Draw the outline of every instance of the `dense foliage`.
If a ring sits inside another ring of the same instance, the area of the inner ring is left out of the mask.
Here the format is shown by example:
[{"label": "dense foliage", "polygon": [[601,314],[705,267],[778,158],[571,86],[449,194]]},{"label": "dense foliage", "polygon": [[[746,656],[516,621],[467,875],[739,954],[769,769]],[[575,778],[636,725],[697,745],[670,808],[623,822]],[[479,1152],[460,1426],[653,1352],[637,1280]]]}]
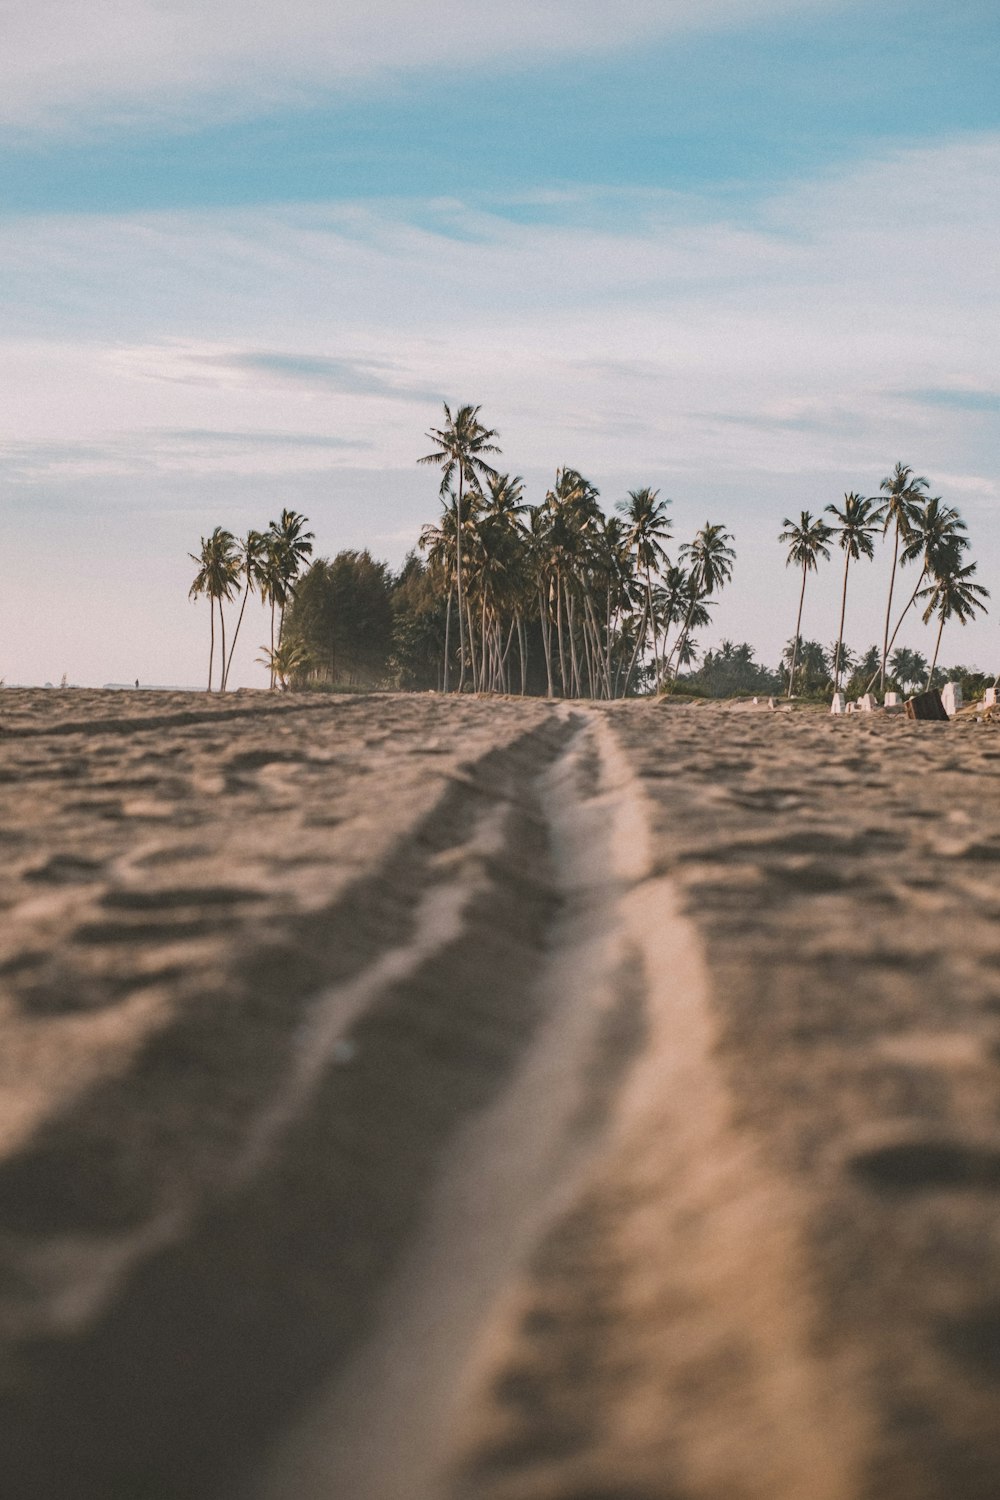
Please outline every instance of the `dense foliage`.
[{"label": "dense foliage", "polygon": [[[481,423],[479,406],[445,407],[443,426],[427,433],[434,449],[417,461],[440,469],[441,514],[426,526],[397,575],[365,549],[314,560],[305,518],[287,509],[262,532],[250,531],[242,541],[220,527],[202,541],[190,595],[211,600],[209,690],[213,682],[218,611],[223,690],[250,594],[256,592],[270,611],[270,646],[262,648],[273,686],[390,687],[604,698],[673,690],[709,697],[792,694],[828,698],[838,687],[857,697],[874,687],[908,694],[945,678],[936,666],[942,632],[949,619],[964,623],[986,607],[987,590],[975,581],[965,524],[956,510],[928,493],[928,482],[900,462],[871,498],[851,492],[818,517],[807,510],[783,523],[788,564],[801,571],[795,631],[775,672],[756,660],[752,645],[725,640],[698,662],[697,632],[710,624],[712,607],[732,576],[735,560],[730,531],[710,521],[671,555],[670,501],[648,486],[632,490],[607,512],[594,485],[574,468],[560,468],[540,504],[528,504],[520,476],[494,468],[499,434]],[[872,559],[879,533],[893,545],[883,642],[858,656],[844,635],[851,565]],[[844,558],[838,633],[829,648],[800,634],[808,582],[837,544]],[[901,625],[920,600],[925,621],[938,623],[932,658],[895,644]],[[969,695],[989,684],[983,675],[958,667],[951,674]],[[897,586],[908,567],[917,580],[892,626]],[[227,651],[225,604],[240,606]]]}]

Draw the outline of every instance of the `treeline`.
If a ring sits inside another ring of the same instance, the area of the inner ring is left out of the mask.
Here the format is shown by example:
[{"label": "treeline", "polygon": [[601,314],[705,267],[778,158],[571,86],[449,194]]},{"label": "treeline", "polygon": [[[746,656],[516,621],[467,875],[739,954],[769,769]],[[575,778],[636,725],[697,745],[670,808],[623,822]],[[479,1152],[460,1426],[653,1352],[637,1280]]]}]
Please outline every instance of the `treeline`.
[{"label": "treeline", "polygon": [[[419,542],[428,559],[427,584],[446,614],[441,657],[441,689],[513,692],[543,691],[552,696],[616,699],[641,690],[660,690],[696,657],[695,630],[707,624],[714,601],[731,578],[735,559],[731,535],[722,525],[709,522],[671,558],[666,548],[671,536],[667,499],[650,487],[638,487],[617,503],[613,516],[603,512],[597,488],[576,469],[562,467],[540,505],[527,504],[520,476],[501,472],[489,461],[499,454],[496,432],[480,422],[479,407],[465,405],[454,412],[445,404],[445,425],[427,434],[435,448],[417,462],[440,468],[440,520],[424,528]],[[536,670],[540,655],[545,686]]]},{"label": "treeline", "polygon": [[[209,691],[215,680],[217,618],[220,641],[218,680],[224,690],[248,602],[255,593],[269,612],[270,643],[260,648],[273,686],[374,686],[612,699],[670,689],[713,698],[749,694],[860,695],[874,686],[908,693],[941,679],[936,665],[942,632],[950,618],[964,623],[984,608],[988,591],[975,581],[964,520],[904,464],[897,464],[873,498],[850,493],[818,517],[805,510],[781,532],[789,563],[802,571],[795,632],[774,672],[756,661],[750,644],[725,641],[698,664],[697,632],[705,627],[735,564],[732,536],[722,525],[709,522],[671,554],[670,502],[650,487],[636,488],[605,513],[596,487],[574,468],[561,468],[540,504],[528,504],[521,478],[495,467],[498,434],[481,422],[479,406],[445,407],[445,425],[427,434],[435,447],[417,462],[439,468],[440,515],[420,532],[419,545],[397,573],[364,550],[315,559],[306,517],[286,509],[264,529],[239,539],[221,527],[202,540],[190,596],[210,599]],[[892,561],[883,642],[858,655],[843,638],[852,565],[873,557],[879,536],[892,546]],[[837,543],[844,560],[837,638],[829,649],[800,635],[808,579]],[[937,624],[932,656],[894,645],[909,611],[922,605],[923,620]],[[917,580],[898,610],[899,580],[908,568]]]},{"label": "treeline", "polygon": [[[834,541],[844,557],[838,635],[828,664],[832,691],[846,685],[849,695],[857,688],[866,693],[878,682],[880,692],[892,686],[891,676],[912,688],[932,686],[944,627],[953,618],[963,625],[986,608],[987,589],[974,580],[978,565],[969,560],[967,528],[957,509],[928,493],[930,481],[899,461],[873,497],[847,492],[841,506],[828,503],[822,517],[803,510],[797,522],[786,517],[779,540],[788,546],[786,563],[802,570],[796,626],[787,662],[787,694],[809,691],[819,674],[816,642],[812,662],[806,662],[800,633],[808,575],[829,559]],[[851,564],[873,559],[877,537],[893,549],[882,644],[854,675],[866,680],[854,682],[844,650],[844,634]],[[902,624],[914,607],[922,605],[923,623],[937,622],[933,653],[914,677],[911,668],[919,653],[901,651],[891,655]],[[902,574],[909,566],[918,576],[893,624],[893,608]]]},{"label": "treeline", "polygon": [[[698,657],[695,632],[707,625],[714,602],[731,578],[735,559],[731,534],[720,524],[707,523],[671,557],[669,501],[649,486],[632,490],[606,515],[596,487],[576,469],[561,468],[540,504],[528,504],[520,476],[501,472],[489,460],[498,455],[497,433],[480,422],[478,406],[444,407],[445,425],[427,434],[435,449],[417,461],[440,468],[441,514],[420,533],[419,547],[397,575],[364,551],[311,561],[313,536],[302,516],[287,510],[263,532],[252,531],[241,540],[220,527],[202,541],[191,596],[210,600],[209,690],[213,683],[217,616],[221,640],[220,688],[225,688],[247,601],[253,592],[270,608],[271,638],[261,658],[270,669],[272,686],[373,685],[610,699],[664,688]],[[239,613],[226,646],[226,607]]]}]

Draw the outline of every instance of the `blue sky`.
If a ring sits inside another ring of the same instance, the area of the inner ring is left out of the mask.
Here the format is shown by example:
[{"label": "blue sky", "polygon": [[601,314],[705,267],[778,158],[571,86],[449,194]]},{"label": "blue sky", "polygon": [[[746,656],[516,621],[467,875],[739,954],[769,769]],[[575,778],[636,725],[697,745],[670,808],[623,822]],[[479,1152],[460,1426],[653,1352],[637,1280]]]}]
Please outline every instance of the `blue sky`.
[{"label": "blue sky", "polygon": [[[1000,597],[1000,549],[994,544],[1000,391],[996,368],[1000,22],[992,4],[828,4],[821,0],[624,0],[614,14],[594,0],[490,6],[483,0],[342,0],[335,13],[317,0],[261,1],[15,0],[0,78],[0,353],[6,398],[0,418],[0,497],[10,627],[0,672],[9,680],[200,680],[204,621],[186,599],[189,550],[217,523],[245,529],[290,503],[309,512],[323,551],[364,544],[397,562],[437,504],[431,479],[411,466],[440,399],[479,401],[537,500],[560,463],[585,469],[611,504],[626,488],[650,482],[672,496],[679,541],[708,516],[731,525],[743,565],[704,644],[724,633],[753,639],[770,659],[792,628],[796,590],[774,539],[785,514],[875,486],[901,456],[968,517],[983,580]],[[945,642],[944,657],[1000,662],[994,619]],[[875,638],[881,574],[859,587],[852,639]],[[832,636],[833,577],[817,582],[811,635]],[[26,581],[20,549],[47,551],[46,579]],[[253,641],[240,668],[244,682],[260,681]]]}]

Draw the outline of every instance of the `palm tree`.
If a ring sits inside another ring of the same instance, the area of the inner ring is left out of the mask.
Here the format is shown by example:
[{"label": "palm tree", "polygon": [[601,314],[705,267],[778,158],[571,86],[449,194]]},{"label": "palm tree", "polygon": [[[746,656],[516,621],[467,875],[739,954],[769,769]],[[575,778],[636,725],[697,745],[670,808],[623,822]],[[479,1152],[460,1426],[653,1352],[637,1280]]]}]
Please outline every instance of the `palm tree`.
[{"label": "palm tree", "polygon": [[[264,536],[264,554],[259,564],[259,585],[262,601],[270,606],[270,652],[274,652],[280,644],[285,610],[307,557],[312,553],[313,533],[303,531],[307,521],[304,516],[286,508],[282,510],[279,521],[271,520]],[[275,673],[271,672],[271,687],[275,682]],[[275,638],[276,611],[277,615],[277,642]]]},{"label": "palm tree", "polygon": [[665,666],[665,674],[685,656],[687,638],[691,629],[707,625],[709,617],[705,602],[731,580],[736,553],[729,545],[733,537],[722,525],[706,522],[692,542],[683,544],[680,549],[680,557],[687,565],[687,580],[684,590],[686,605],[682,626]]},{"label": "palm tree", "polygon": [[670,499],[659,500],[659,491],[644,487],[630,492],[625,500],[618,502],[616,508],[625,517],[628,543],[635,551],[636,565],[646,579],[644,619],[652,626],[655,682],[659,685],[661,677],[656,616],[653,606],[652,570],[659,572],[661,562],[668,561],[663,543],[670,537],[670,527],[665,513]]},{"label": "palm tree", "polygon": [[245,582],[244,592],[236,628],[233,635],[228,658],[225,663],[221,690],[225,691],[239,633],[242,623],[247,601],[250,593],[264,582],[264,569],[266,554],[266,541],[264,533],[251,529],[238,545],[240,564]]},{"label": "palm tree", "polygon": [[[442,472],[440,492],[444,496],[450,489],[457,474],[457,493],[455,501],[456,533],[456,587],[460,640],[460,665],[458,691],[463,691],[465,678],[465,635],[462,560],[463,497],[465,484],[477,486],[482,477],[492,478],[496,472],[485,460],[483,455],[500,453],[500,449],[492,440],[500,435],[494,430],[488,429],[479,421],[480,406],[465,405],[458,408],[453,416],[449,406],[444,403],[445,425],[442,429],[432,429],[426,436],[437,445],[435,451],[417,460],[418,464],[441,466]],[[447,675],[443,690],[448,690]]]},{"label": "palm tree", "polygon": [[892,528],[894,533],[893,559],[887,604],[880,674],[880,692],[884,689],[888,654],[893,592],[901,539],[908,539],[925,501],[925,494],[929,481],[921,476],[915,476],[910,467],[897,462],[893,472],[881,480],[879,496],[873,497],[877,510],[877,519],[883,524],[883,536]]},{"label": "palm tree", "polygon": [[227,530],[218,526],[208,538],[201,537],[201,548],[199,554],[188,554],[198,565],[198,571],[189,591],[189,598],[194,599],[203,594],[210,598],[210,624],[211,628],[208,691],[212,691],[215,633],[215,608],[218,603],[221,630],[222,664],[220,679],[224,680],[226,657],[223,603],[232,598],[239,585],[241,565],[235,537]]},{"label": "palm tree", "polygon": [[875,502],[851,492],[845,494],[842,510],[831,503],[826,506],[826,511],[840,523],[831,529],[845,555],[841,609],[837,643],[833,657],[833,674],[834,691],[839,691],[842,666],[842,651],[848,580],[849,562],[863,557],[873,558],[874,552],[874,537],[878,529]]},{"label": "palm tree", "polygon": [[787,517],[783,523],[785,529],[779,536],[779,541],[789,545],[786,566],[795,565],[802,568],[802,579],[795,632],[793,642],[787,696],[792,696],[799,642],[804,596],[808,572],[816,569],[820,558],[828,560],[830,555],[828,543],[833,534],[831,530],[821,518],[814,518],[808,510],[800,513],[799,523],[795,524]]},{"label": "palm tree", "polygon": [[286,689],[298,679],[304,679],[315,663],[315,658],[307,645],[294,639],[287,639],[272,650],[265,646],[261,647],[262,655],[256,660],[269,668],[273,680],[277,682],[282,689]]},{"label": "palm tree", "polygon": [[968,545],[965,525],[956,509],[942,503],[941,497],[931,497],[911,521],[911,527],[900,554],[901,566],[917,560],[921,560],[921,572],[912,594],[900,615],[888,644],[891,651],[907,613],[916,600],[926,578],[934,575],[953,555],[962,552]]},{"label": "palm tree", "polygon": [[846,642],[841,639],[830,644],[827,652],[828,658],[831,664],[836,662],[839,648],[839,656],[840,678],[843,682],[849,681],[851,676],[857,668],[858,659],[855,653]]},{"label": "palm tree", "polygon": [[912,690],[920,684],[928,674],[930,669],[927,661],[922,653],[902,646],[896,650],[890,660],[890,675],[900,686],[903,691]]},{"label": "palm tree", "polygon": [[279,602],[280,608],[278,642],[281,642],[285,609],[308,558],[312,555],[314,533],[305,531],[307,517],[286,508],[281,511],[280,520],[269,522],[269,534],[272,538],[282,582],[282,596]]},{"label": "palm tree", "polygon": [[972,577],[978,566],[974,563],[961,566],[960,553],[956,552],[944,559],[931,584],[921,592],[920,596],[929,599],[923,617],[925,625],[935,613],[940,621],[933,656],[927,679],[928,690],[934,675],[942,633],[945,623],[954,616],[963,626],[979,611],[986,611],[985,599],[989,598],[989,590],[973,582]]}]

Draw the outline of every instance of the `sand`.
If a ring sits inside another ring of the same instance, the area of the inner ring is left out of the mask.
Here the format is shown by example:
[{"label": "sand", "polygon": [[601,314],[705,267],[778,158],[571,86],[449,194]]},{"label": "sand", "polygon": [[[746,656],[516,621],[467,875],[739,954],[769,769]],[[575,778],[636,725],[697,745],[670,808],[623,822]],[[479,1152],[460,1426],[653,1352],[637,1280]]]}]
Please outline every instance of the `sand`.
[{"label": "sand", "polygon": [[0,833],[5,921],[0,939],[0,1474],[15,1500],[780,1500],[993,1500],[1000,1491],[1000,840],[993,828],[1000,741],[994,726],[631,704],[603,706],[409,696],[206,695],[5,690],[0,696]]}]

